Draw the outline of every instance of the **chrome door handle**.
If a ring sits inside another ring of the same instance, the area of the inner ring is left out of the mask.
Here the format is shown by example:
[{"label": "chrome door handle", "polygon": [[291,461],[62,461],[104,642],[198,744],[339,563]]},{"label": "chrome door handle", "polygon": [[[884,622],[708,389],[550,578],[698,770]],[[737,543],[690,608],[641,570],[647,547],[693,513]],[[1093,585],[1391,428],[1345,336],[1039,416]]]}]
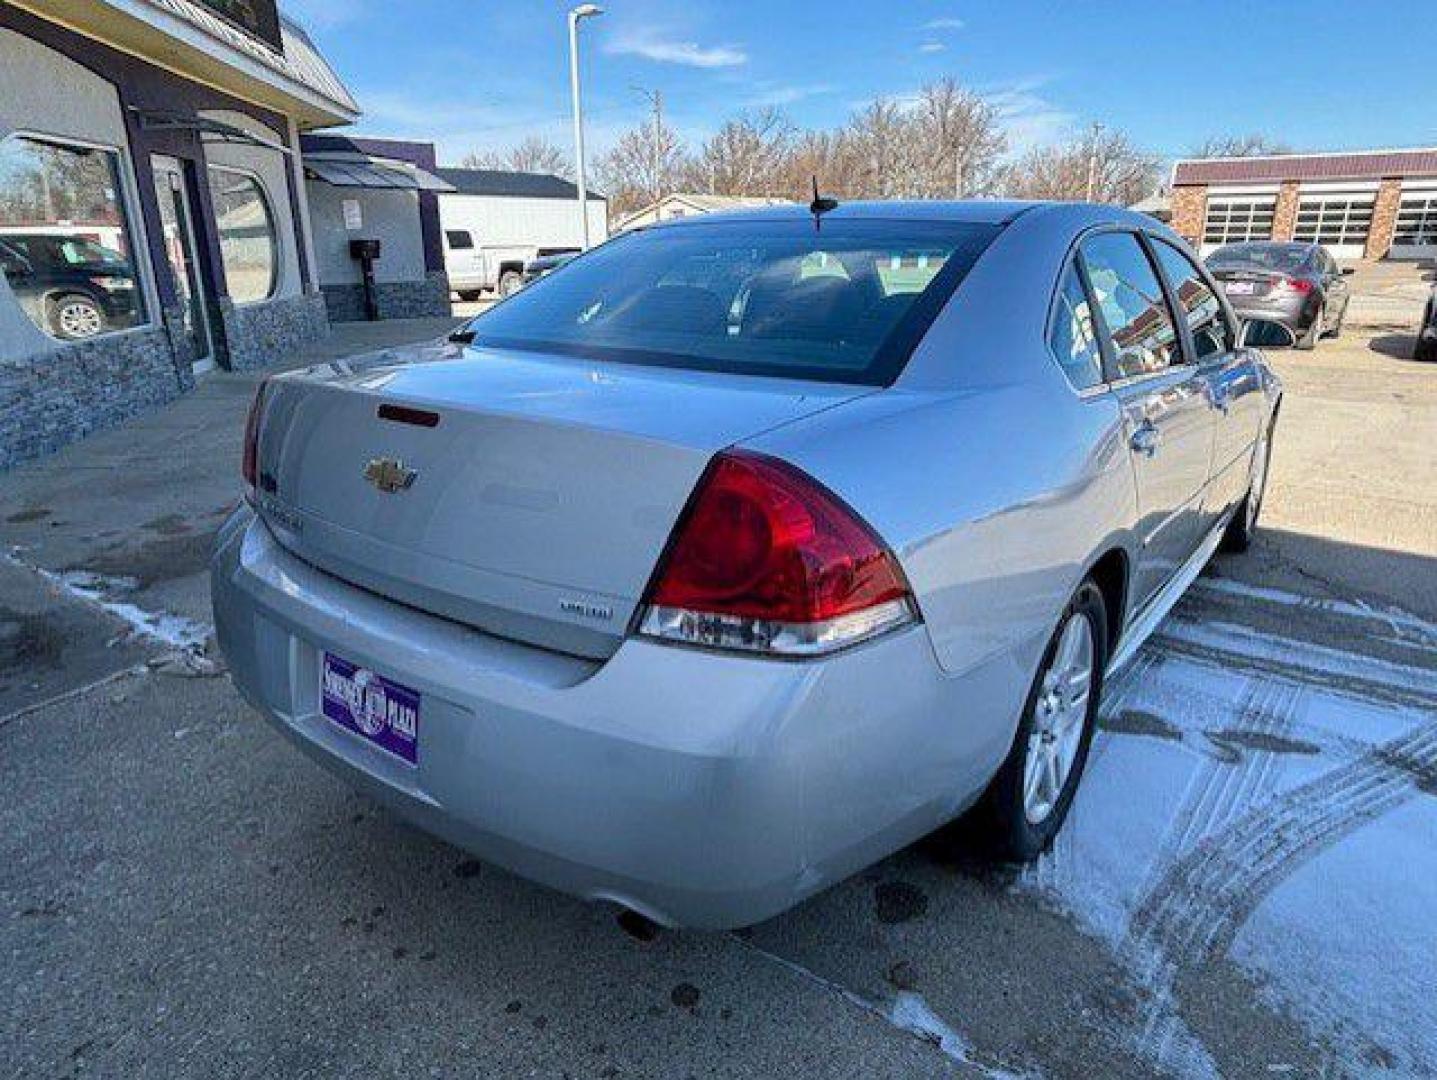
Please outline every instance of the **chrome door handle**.
[{"label": "chrome door handle", "polygon": [[1155,454],[1160,438],[1160,431],[1150,421],[1144,420],[1140,426],[1135,429],[1130,437],[1129,443],[1132,450],[1151,457]]}]

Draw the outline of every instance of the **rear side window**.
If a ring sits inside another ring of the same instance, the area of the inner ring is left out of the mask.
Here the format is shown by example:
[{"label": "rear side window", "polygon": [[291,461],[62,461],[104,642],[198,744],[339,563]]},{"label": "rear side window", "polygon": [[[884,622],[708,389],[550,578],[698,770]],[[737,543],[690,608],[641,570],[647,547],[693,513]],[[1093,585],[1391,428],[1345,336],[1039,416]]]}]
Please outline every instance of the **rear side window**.
[{"label": "rear side window", "polygon": [[445,234],[448,246],[452,250],[470,249],[474,247],[472,236],[468,231],[460,230],[446,230]]},{"label": "rear side window", "polygon": [[571,262],[562,274],[543,279],[468,324],[476,345],[555,353],[601,361],[875,385],[890,383],[970,268],[1002,227],[981,223],[778,217],[696,223],[625,233]]},{"label": "rear side window", "polygon": [[1177,333],[1156,273],[1135,235],[1123,232],[1110,232],[1091,237],[1083,242],[1081,250],[1095,299],[1110,337],[1119,379],[1157,373],[1180,361],[1177,352]]},{"label": "rear side window", "polygon": [[1062,285],[1058,293],[1048,339],[1050,349],[1074,387],[1080,390],[1098,385],[1103,381],[1102,358],[1096,335],[1089,298],[1076,267],[1071,264],[1065,273]]},{"label": "rear side window", "polygon": [[1229,327],[1220,302],[1187,256],[1165,241],[1154,237],[1155,253],[1191,332],[1198,360],[1227,351],[1234,347],[1235,336]]}]

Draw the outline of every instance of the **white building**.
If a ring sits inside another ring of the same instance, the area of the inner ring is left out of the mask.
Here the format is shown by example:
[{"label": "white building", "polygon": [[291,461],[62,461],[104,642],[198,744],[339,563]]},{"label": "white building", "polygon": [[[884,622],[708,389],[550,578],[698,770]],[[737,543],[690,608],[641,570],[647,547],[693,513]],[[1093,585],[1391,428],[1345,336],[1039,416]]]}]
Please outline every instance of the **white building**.
[{"label": "white building", "polygon": [[616,223],[614,231],[620,232],[666,220],[727,210],[791,204],[792,200],[777,197],[716,195],[693,193],[673,193],[623,217]]}]

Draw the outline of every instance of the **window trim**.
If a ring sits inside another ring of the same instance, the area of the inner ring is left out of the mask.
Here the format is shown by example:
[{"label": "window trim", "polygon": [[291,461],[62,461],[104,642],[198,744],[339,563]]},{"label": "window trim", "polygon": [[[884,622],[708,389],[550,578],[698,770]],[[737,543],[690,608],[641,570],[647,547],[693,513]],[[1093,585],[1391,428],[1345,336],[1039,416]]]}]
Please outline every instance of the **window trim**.
[{"label": "window trim", "polygon": [[[1155,258],[1145,244],[1147,230],[1124,223],[1107,223],[1085,230],[1075,238],[1071,250],[1083,263],[1083,277],[1091,298],[1093,294],[1082,245],[1091,237],[1108,233],[1122,233],[1132,236],[1152,268],[1163,292],[1164,304],[1170,319],[1177,330],[1180,343],[1185,343],[1186,321],[1175,317],[1168,285]],[[1094,319],[1100,330],[1099,344],[1104,354],[1105,371],[1112,375],[1102,387],[1107,390],[1119,390],[1151,381],[1170,377],[1176,372],[1196,370],[1198,365],[1188,360],[1189,352],[1180,344],[1181,363],[1171,363],[1160,371],[1119,377],[1112,348],[1111,331],[1099,305],[1094,306]]]},{"label": "window trim", "polygon": [[1141,238],[1153,266],[1163,287],[1170,311],[1179,327],[1183,353],[1187,360],[1187,366],[1199,367],[1216,362],[1198,357],[1192,331],[1185,314],[1179,318],[1176,313],[1183,311],[1180,299],[1157,253],[1156,244],[1164,243],[1185,257],[1197,271],[1199,278],[1219,302],[1219,311],[1228,332],[1228,347],[1218,355],[1226,356],[1236,351],[1241,336],[1222,290],[1216,286],[1200,260],[1194,258],[1165,238],[1149,230],[1141,230]]},{"label": "window trim", "polygon": [[226,164],[218,164],[206,161],[207,181],[209,172],[221,172],[244,176],[253,182],[263,204],[269,221],[273,255],[269,292],[261,298],[241,301],[234,298],[229,281],[229,269],[225,264],[222,237],[218,216],[214,211],[214,201],[212,192],[209,199],[215,245],[219,248],[219,266],[225,278],[225,296],[238,308],[269,302],[278,298],[284,279],[284,269],[286,252],[273,199],[259,174],[251,170]]},{"label": "window trim", "polygon": [[[160,305],[148,237],[145,230],[140,190],[128,146],[123,146],[25,127],[18,127],[0,133],[0,147],[13,140],[37,142],[61,148],[108,152],[114,155],[118,183],[116,195],[122,211],[124,235],[130,246],[138,289],[143,301],[143,317],[132,326],[87,340],[157,327]],[[46,329],[36,326],[36,330],[47,340],[61,346],[71,346],[78,342],[56,337]],[[25,315],[25,321],[35,324]]]}]

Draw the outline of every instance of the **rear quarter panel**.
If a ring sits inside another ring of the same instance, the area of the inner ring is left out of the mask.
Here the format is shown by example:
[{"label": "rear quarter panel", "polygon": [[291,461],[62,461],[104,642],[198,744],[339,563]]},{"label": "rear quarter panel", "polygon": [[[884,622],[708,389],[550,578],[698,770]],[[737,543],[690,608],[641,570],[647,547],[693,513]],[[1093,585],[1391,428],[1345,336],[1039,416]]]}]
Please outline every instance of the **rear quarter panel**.
[{"label": "rear quarter panel", "polygon": [[779,430],[748,444],[794,462],[831,488],[869,522],[897,554],[913,588],[941,668],[959,676],[996,657],[1008,656],[1027,679],[1071,594],[1096,558],[1113,546],[1131,550],[1136,505],[1120,410],[1110,394],[1078,398],[1058,373],[1056,382],[1018,383],[954,393],[888,391]]}]

